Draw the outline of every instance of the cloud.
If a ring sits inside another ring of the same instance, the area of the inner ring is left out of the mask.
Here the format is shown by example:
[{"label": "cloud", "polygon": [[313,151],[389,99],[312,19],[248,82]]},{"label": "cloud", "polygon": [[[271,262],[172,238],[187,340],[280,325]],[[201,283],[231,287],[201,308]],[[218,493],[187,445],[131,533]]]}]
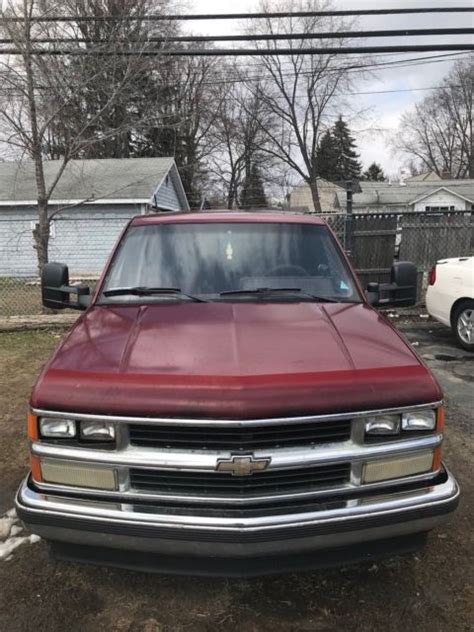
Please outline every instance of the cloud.
[{"label": "cloud", "polygon": [[[374,161],[380,162],[387,172],[397,172],[402,161],[391,153],[387,139],[398,127],[401,115],[413,107],[415,103],[428,95],[429,91],[419,90],[437,85],[453,66],[454,62],[445,60],[441,62],[378,70],[366,77],[356,74],[357,84],[353,90],[358,91],[412,90],[414,91],[387,94],[354,95],[356,110],[369,109],[370,114],[366,120],[361,121],[359,127],[366,130],[369,125],[378,131],[372,133],[365,131],[356,135],[363,164],[367,165]],[[466,26],[466,14],[433,14],[384,15],[359,17],[357,26],[362,30],[387,30],[417,28],[442,28]],[[248,0],[234,0],[230,6],[222,6],[222,0],[196,0],[188,10],[201,13],[256,12],[257,2]],[[215,35],[242,32],[242,25],[236,21],[226,20],[222,21],[192,23],[193,32]],[[356,9],[389,8],[394,6],[393,0],[360,0],[356,3],[351,0],[334,0],[333,6],[337,9]],[[421,44],[433,41],[433,37],[411,37],[378,38],[369,41],[375,45],[393,45],[406,43]],[[397,59],[404,60],[416,57],[429,57],[438,53],[400,53],[390,55],[378,56],[379,60]],[[427,6],[426,0],[397,0],[397,8],[422,8]],[[436,41],[440,43],[451,43],[471,41],[468,36],[437,36]],[[446,0],[430,0],[429,6],[445,8],[447,4]],[[472,7],[472,0],[456,0],[456,6]],[[386,130],[384,134],[380,134],[380,129]],[[239,63],[245,63],[243,58]]]}]

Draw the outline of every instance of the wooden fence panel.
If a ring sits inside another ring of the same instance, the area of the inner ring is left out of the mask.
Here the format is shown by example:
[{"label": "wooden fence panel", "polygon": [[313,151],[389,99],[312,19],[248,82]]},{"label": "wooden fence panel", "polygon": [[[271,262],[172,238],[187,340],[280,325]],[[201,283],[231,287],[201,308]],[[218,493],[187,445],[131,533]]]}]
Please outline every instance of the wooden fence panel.
[{"label": "wooden fence panel", "polygon": [[458,214],[428,215],[405,215],[400,218],[401,234],[400,259],[414,262],[420,271],[426,272],[440,259],[471,255],[471,214],[457,213]]},{"label": "wooden fence panel", "polygon": [[370,282],[389,282],[391,269],[394,259],[397,228],[397,216],[354,215],[352,222],[352,262],[364,287]]}]

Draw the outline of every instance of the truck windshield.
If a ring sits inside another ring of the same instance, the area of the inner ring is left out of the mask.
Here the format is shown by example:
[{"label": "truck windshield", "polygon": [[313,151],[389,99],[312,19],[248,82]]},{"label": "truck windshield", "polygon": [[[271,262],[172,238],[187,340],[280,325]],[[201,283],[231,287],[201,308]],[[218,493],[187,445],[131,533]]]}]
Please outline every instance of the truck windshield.
[{"label": "truck windshield", "polygon": [[100,299],[101,303],[127,303],[187,300],[267,301],[271,300],[295,301],[360,302],[361,298],[348,268],[335,241],[326,227],[301,223],[240,223],[184,223],[131,226],[125,234],[107,272]]}]

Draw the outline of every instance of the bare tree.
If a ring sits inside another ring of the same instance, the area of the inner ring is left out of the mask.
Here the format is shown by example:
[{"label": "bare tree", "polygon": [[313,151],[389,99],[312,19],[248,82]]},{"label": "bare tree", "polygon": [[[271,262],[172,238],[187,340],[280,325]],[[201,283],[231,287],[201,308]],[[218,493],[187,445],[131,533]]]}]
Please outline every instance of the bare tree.
[{"label": "bare tree", "polygon": [[[76,27],[73,20],[76,3],[58,3],[58,8],[67,19],[65,27],[58,23],[38,23],[34,18],[49,12],[42,0],[8,0],[2,17],[15,17],[17,21],[3,20],[3,29],[21,54],[4,59],[0,67],[4,93],[0,101],[0,119],[4,133],[2,141],[17,150],[17,154],[22,160],[25,156],[33,161],[36,179],[38,219],[33,234],[40,272],[47,261],[51,216],[49,208],[53,194],[70,160],[86,156],[93,146],[123,137],[129,131],[130,122],[126,116],[117,114],[129,92],[130,84],[146,71],[147,65],[141,55],[122,57],[116,43],[117,30],[111,29],[106,39],[97,43],[91,39],[85,44],[78,39],[77,47],[82,47],[82,55],[72,58],[59,55],[54,57],[35,55],[34,48],[42,45],[34,41],[42,37],[54,38],[63,37],[65,28],[69,38],[82,33]],[[120,17],[126,16],[127,12],[143,6],[143,0],[122,0]],[[59,158],[52,177],[45,178],[44,160],[49,157]],[[88,90],[94,92],[99,91],[99,98],[94,100],[94,107],[89,107],[86,96]],[[97,64],[98,52],[115,47],[118,54],[101,57]],[[113,78],[100,90],[105,76]],[[140,51],[140,41],[133,43],[136,50]],[[118,24],[124,21],[118,18]]]},{"label": "bare tree", "polygon": [[[342,56],[330,55],[303,55],[302,49],[316,45],[325,46],[325,40],[315,40],[311,35],[320,31],[336,31],[349,30],[350,24],[338,18],[323,17],[311,17],[274,19],[270,18],[259,21],[258,25],[251,24],[249,30],[255,32],[259,29],[272,33],[288,34],[299,33],[307,34],[307,39],[282,41],[268,41],[265,45],[269,53],[258,59],[257,71],[267,78],[260,84],[265,105],[279,121],[278,129],[261,127],[270,141],[264,150],[287,164],[310,188],[316,213],[321,211],[318,187],[319,168],[317,158],[317,149],[320,136],[334,120],[335,115],[343,108],[341,94],[350,88],[350,77],[347,71],[347,61]],[[260,10],[268,12],[275,11],[309,11],[329,9],[330,3],[325,0],[262,0]],[[286,57],[272,55],[272,51],[279,46],[293,49],[294,53]],[[345,46],[348,40],[340,39],[336,44],[331,40],[331,46]],[[252,91],[252,70],[249,74],[248,89]]]},{"label": "bare tree", "polygon": [[410,111],[402,116],[398,132],[393,141],[395,149],[422,164],[425,169],[436,172],[441,178],[447,173],[456,178],[474,177],[473,140],[473,99],[474,57],[457,62],[452,70],[439,87]]},{"label": "bare tree", "polygon": [[235,64],[226,69],[228,74],[233,74],[237,81],[230,86],[225,86],[212,132],[216,140],[216,148],[209,160],[210,169],[216,180],[216,184],[223,191],[226,207],[231,209],[239,205],[239,200],[244,182],[249,182],[253,172],[258,171],[264,181],[270,172],[275,160],[264,148],[269,144],[269,131],[275,128],[275,117],[266,105],[264,97],[258,85],[254,85],[251,92],[244,83],[239,81],[239,66]]},{"label": "bare tree", "polygon": [[134,95],[133,99],[142,99],[147,113],[146,124],[138,127],[135,131],[133,152],[135,156],[145,156],[167,155],[175,158],[191,208],[201,205],[201,189],[207,178],[206,161],[215,149],[216,141],[212,131],[219,109],[222,92],[219,88],[219,73],[217,59],[185,56],[163,59],[148,78],[148,88],[139,95]]}]

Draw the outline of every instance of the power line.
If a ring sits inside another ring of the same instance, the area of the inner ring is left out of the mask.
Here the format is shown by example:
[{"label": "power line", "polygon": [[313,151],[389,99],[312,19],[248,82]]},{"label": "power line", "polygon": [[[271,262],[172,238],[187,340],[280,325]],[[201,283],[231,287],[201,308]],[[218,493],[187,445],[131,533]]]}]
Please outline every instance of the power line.
[{"label": "power line", "polygon": [[[379,70],[405,68],[415,66],[449,62],[459,60],[469,59],[472,57],[459,52],[419,57],[414,57],[406,59],[392,59],[388,60],[362,64],[358,63],[342,66],[329,66],[326,70],[327,73],[346,71],[350,73],[355,72],[364,72],[368,70],[374,72]],[[212,80],[208,81],[203,81],[201,85],[209,85],[228,84],[259,81],[268,79],[268,75],[232,75],[228,73],[218,74],[212,71]],[[245,70],[254,69],[257,71],[265,71],[266,67],[262,63],[245,64]],[[292,77],[296,76],[296,72],[282,72],[281,77]],[[312,75],[311,70],[301,70],[297,75],[302,76]],[[167,86],[181,85],[180,81],[173,82],[165,82]],[[237,65],[231,68],[237,70],[243,66]]]},{"label": "power line", "polygon": [[[406,59],[393,59],[363,64],[354,63],[346,66],[338,66],[334,67],[328,66],[326,72],[338,72],[345,69],[349,72],[357,72],[364,71],[369,69],[373,71],[394,68],[394,69],[421,65],[429,65],[435,63],[442,63],[471,58],[462,52],[455,52],[446,54],[417,57],[413,57]],[[226,72],[221,83],[231,83],[235,82],[260,80],[266,78],[257,76],[247,75],[244,79],[240,74],[233,77]],[[245,64],[245,67],[237,63],[234,67],[238,70],[243,67],[246,71],[254,69],[265,71],[266,67],[261,61],[253,64]],[[295,76],[296,72],[284,72],[281,77],[288,77]],[[292,61],[281,61],[280,66],[293,66]],[[311,70],[305,71],[297,73],[302,75],[311,74]]]},{"label": "power line", "polygon": [[[365,64],[360,64],[354,63],[347,66],[339,66],[333,67],[329,66],[326,70],[327,73],[346,71],[350,73],[355,72],[364,72],[368,70],[374,72],[378,70],[405,68],[413,66],[428,65],[439,63],[446,63],[455,60],[469,59],[471,55],[465,55],[461,53],[447,53],[449,54],[435,55],[424,57],[417,57],[405,59],[395,59]],[[203,81],[201,85],[209,85],[213,86],[224,84],[244,83],[261,81],[268,79],[268,75],[252,75],[248,76],[236,75],[233,76],[226,73],[222,75],[217,75],[213,72],[213,78],[209,81]],[[280,75],[284,78],[296,77],[296,72],[284,72]],[[265,70],[265,66],[261,64],[253,64],[249,66],[259,71]],[[303,77],[312,75],[310,70],[306,71],[302,70],[297,74]],[[165,82],[168,87],[181,85],[180,81],[174,82]],[[245,68],[246,70],[250,67],[246,64]],[[47,88],[47,86],[37,88]]]},{"label": "power line", "polygon": [[[283,48],[249,49],[238,48],[234,49],[190,49],[184,50],[168,48],[169,49],[153,50],[147,49],[134,51],[130,50],[90,50],[83,48],[43,49],[29,49],[29,55],[40,56],[100,56],[104,57],[127,56],[152,57],[158,56],[167,57],[199,57],[272,56],[333,55],[404,52],[464,51],[469,50],[474,50],[474,44],[462,44],[401,45],[392,46],[328,47]],[[0,50],[0,54],[7,55],[24,55],[26,51],[16,48],[6,48]]]},{"label": "power line", "polygon": [[[342,93],[337,93],[341,96],[357,96],[370,95],[403,93],[436,90],[440,88],[439,84],[438,86],[433,86],[417,88],[392,89],[390,90],[366,91],[357,91]],[[19,88],[8,86],[6,87],[0,87],[0,94],[8,92],[20,95],[21,91]],[[35,90],[52,90],[52,86],[35,86]],[[307,94],[296,94],[295,97],[298,100],[307,98]],[[453,84],[449,84],[449,88],[462,88],[462,85]],[[281,95],[273,95],[270,99],[280,98],[284,99],[285,97]],[[170,114],[171,115],[165,115],[170,117],[175,116]],[[215,85],[214,83],[210,83],[210,85]]]},{"label": "power line", "polygon": [[[262,34],[255,35],[243,34],[234,35],[200,36],[189,35],[183,36],[145,36],[141,38],[132,37],[122,38],[124,37],[114,38],[114,43],[142,43],[149,42],[164,43],[234,41],[277,41],[327,39],[404,37],[425,36],[460,35],[474,34],[474,28],[438,28],[433,29],[372,30],[362,31],[325,32]],[[110,39],[90,37],[69,38],[49,37],[32,38],[28,41],[33,44],[44,43],[100,43],[105,44],[110,43]],[[14,44],[15,40],[8,38],[0,38],[0,44]]]},{"label": "power line", "polygon": [[[30,17],[30,22],[111,22],[130,21],[203,21],[255,19],[283,19],[316,17],[369,16],[419,14],[442,13],[465,13],[474,12],[472,7],[434,7],[416,8],[345,10],[313,11],[281,12],[232,13],[216,14],[157,14],[132,16],[128,15],[122,16],[63,16],[59,15],[53,16],[34,16]],[[1,19],[6,22],[23,22],[24,18],[5,16]]]}]

